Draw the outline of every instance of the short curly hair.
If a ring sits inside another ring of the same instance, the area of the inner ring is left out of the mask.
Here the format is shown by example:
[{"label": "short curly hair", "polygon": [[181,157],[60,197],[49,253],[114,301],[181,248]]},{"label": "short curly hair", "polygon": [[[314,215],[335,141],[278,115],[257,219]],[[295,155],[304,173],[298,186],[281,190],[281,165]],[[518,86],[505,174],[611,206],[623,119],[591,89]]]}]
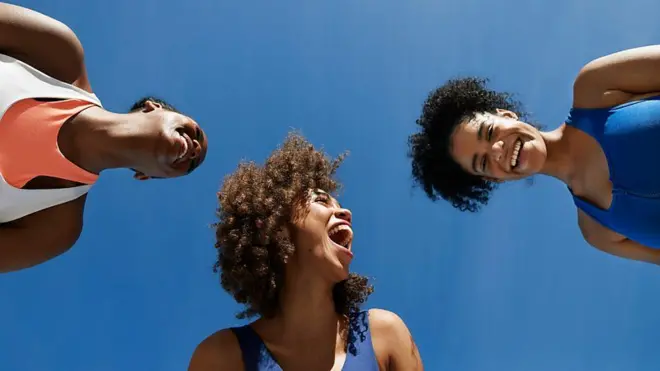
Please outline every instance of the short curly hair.
[{"label": "short curly hair", "polygon": [[128,112],[133,112],[144,109],[148,101],[151,101],[153,103],[160,104],[162,108],[173,112],[180,113],[174,106],[162,99],[152,96],[145,96],[133,103]]},{"label": "short curly hair", "polygon": [[[333,178],[345,155],[332,159],[314,147],[300,135],[294,132],[289,134],[282,145],[272,153],[263,166],[259,166],[252,162],[241,162],[235,172],[225,177],[224,182],[218,196],[219,203],[218,214],[219,222],[215,224],[218,255],[214,270],[220,272],[222,287],[233,296],[237,302],[245,305],[245,309],[237,314],[237,318],[248,318],[258,315],[267,318],[274,316],[279,308],[279,294],[284,282],[285,264],[295,250],[292,242],[280,232],[297,217],[304,216],[309,206],[307,197],[309,190],[321,189],[329,193],[337,192],[341,185]],[[366,277],[351,273],[348,279],[335,285],[333,292],[336,313],[347,315],[357,313],[373,290]]]},{"label": "short curly hair", "polygon": [[421,130],[408,138],[408,156],[412,161],[412,174],[415,184],[420,185],[428,197],[435,202],[440,196],[459,210],[474,212],[479,210],[480,206],[487,204],[491,194],[497,184],[466,172],[451,156],[451,138],[456,127],[462,122],[473,118],[480,113],[496,113],[498,108],[512,111],[522,118],[526,116],[521,104],[513,98],[510,93],[493,91],[486,87],[488,79],[468,77],[452,79],[430,93],[423,105],[422,114],[416,121]]}]

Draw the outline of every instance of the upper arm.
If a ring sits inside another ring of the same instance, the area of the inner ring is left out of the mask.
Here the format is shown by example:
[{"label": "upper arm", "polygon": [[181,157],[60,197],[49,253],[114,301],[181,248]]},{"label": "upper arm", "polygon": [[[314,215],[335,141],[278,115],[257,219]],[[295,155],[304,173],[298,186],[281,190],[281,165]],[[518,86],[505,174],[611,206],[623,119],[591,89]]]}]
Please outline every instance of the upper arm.
[{"label": "upper arm", "polygon": [[578,225],[585,241],[591,245],[598,248],[624,239],[624,237],[612,231],[595,220],[580,209],[577,210],[578,216]]},{"label": "upper arm", "polygon": [[660,250],[655,249],[642,245],[606,228],[583,212],[584,211],[578,210],[578,224],[586,241],[592,246],[602,251],[615,256],[631,260],[646,262],[656,264],[660,264]]},{"label": "upper arm", "polygon": [[83,214],[86,194],[75,200],[46,209],[24,217],[16,221],[0,225],[0,272],[9,272],[31,267],[51,259],[63,253],[72,247],[80,236],[83,226]]},{"label": "upper arm", "polygon": [[378,309],[373,309],[369,311],[369,322],[371,327],[373,346],[379,360],[384,359],[388,371],[422,371],[423,367],[421,357],[418,349],[409,330],[401,318],[394,313],[386,310]]},{"label": "upper arm", "polygon": [[573,106],[583,108],[593,108],[610,107],[643,97],[660,93],[660,44],[624,50],[600,57],[589,62],[578,73],[573,86],[574,99]]},{"label": "upper arm", "polygon": [[224,329],[213,334],[202,341],[196,348],[192,356],[189,364],[188,371],[235,371],[244,369],[240,347],[236,338],[232,331],[228,329]]},{"label": "upper arm", "polygon": [[48,16],[20,6],[0,2],[0,52],[20,60],[48,75],[64,82],[69,83],[91,92],[84,61],[84,52],[81,43],[75,34],[67,25]]}]

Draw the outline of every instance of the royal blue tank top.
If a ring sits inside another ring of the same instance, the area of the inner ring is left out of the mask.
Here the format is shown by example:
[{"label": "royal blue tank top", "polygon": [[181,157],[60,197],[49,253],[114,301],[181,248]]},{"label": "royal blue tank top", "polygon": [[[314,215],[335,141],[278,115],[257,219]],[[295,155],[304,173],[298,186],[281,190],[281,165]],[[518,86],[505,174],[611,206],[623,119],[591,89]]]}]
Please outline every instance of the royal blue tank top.
[{"label": "royal blue tank top", "polygon": [[578,208],[606,227],[628,238],[648,247],[660,248],[660,96],[627,103],[610,108],[594,109],[571,108],[566,124],[578,129],[593,137],[601,146],[607,159],[611,181],[613,186],[613,197],[610,209],[604,210],[574,195],[574,202]]},{"label": "royal blue tank top", "polygon": [[[352,316],[349,334],[349,345],[345,363],[341,371],[378,371],[378,364],[372,344],[369,324],[368,313],[365,311]],[[240,327],[235,327],[231,329],[237,338],[241,349],[245,371],[283,371],[267,348],[259,336],[249,325]]]}]

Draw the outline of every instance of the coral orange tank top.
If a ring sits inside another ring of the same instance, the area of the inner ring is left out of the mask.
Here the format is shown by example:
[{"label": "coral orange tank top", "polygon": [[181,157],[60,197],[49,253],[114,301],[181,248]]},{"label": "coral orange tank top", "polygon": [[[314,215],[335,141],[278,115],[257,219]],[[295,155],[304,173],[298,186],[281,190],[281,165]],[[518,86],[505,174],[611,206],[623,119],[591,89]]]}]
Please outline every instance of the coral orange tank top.
[{"label": "coral orange tank top", "polygon": [[[48,208],[74,200],[87,193],[98,177],[78,167],[66,159],[61,153],[57,144],[57,136],[62,125],[72,116],[91,106],[103,107],[96,95],[51,77],[12,57],[0,54],[0,145],[0,223],[5,223]],[[80,183],[81,186],[59,189],[21,189],[27,182],[38,176],[47,176],[65,179]]]}]

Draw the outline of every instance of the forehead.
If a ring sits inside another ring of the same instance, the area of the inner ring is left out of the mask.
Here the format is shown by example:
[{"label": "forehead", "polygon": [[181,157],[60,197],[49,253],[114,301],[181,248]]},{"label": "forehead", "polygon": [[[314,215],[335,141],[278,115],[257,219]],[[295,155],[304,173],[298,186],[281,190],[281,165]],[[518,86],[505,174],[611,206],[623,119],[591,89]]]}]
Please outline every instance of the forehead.
[{"label": "forehead", "polygon": [[466,171],[473,173],[472,166],[473,157],[478,150],[480,145],[479,132],[483,125],[495,119],[491,114],[477,114],[476,116],[465,119],[455,128],[451,138],[450,149],[450,153],[453,159]]}]

